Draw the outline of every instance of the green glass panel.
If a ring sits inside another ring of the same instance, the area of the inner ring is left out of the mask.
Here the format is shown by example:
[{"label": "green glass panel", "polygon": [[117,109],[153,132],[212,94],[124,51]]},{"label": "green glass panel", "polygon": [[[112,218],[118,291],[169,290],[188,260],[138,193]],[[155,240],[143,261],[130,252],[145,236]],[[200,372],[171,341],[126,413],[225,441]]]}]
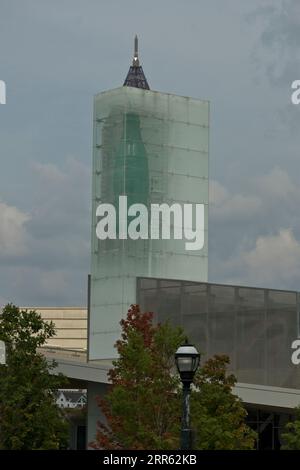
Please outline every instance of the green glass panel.
[{"label": "green glass panel", "polygon": [[124,115],[123,133],[116,152],[113,156],[114,163],[113,172],[113,181],[115,205],[117,208],[119,195],[127,195],[127,201],[129,206],[135,203],[140,203],[148,205],[149,191],[149,177],[147,153],[141,136],[140,121],[139,116],[135,113],[128,113]]}]

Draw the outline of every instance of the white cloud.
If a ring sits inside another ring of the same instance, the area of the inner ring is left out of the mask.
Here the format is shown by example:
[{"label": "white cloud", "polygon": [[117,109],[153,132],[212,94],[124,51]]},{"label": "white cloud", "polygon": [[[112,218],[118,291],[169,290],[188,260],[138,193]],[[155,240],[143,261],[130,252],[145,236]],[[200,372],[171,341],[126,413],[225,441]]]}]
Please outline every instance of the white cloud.
[{"label": "white cloud", "polygon": [[219,278],[209,280],[214,281],[243,285],[284,289],[292,289],[299,290],[300,280],[300,242],[295,236],[291,228],[280,229],[276,234],[262,236],[258,236],[251,248],[243,241],[236,249],[223,259],[217,258]]},{"label": "white cloud", "polygon": [[282,223],[281,219],[287,215],[295,216],[295,206],[300,205],[300,187],[293,182],[288,172],[276,165],[268,173],[248,181],[248,184],[243,193],[232,193],[218,181],[213,180],[210,184],[210,212],[212,219],[219,221],[241,221],[244,223],[246,219],[251,220],[258,220],[261,216],[266,220],[271,212],[277,214],[277,219],[273,222],[277,223],[276,230],[282,226],[287,226],[286,222]]},{"label": "white cloud", "polygon": [[296,198],[300,200],[300,191],[299,186],[295,185],[292,181],[289,175],[286,170],[284,170],[277,166],[275,166],[269,173],[258,178],[258,184],[257,182],[258,189],[263,196],[267,195],[273,198],[280,199],[284,200],[290,198]]},{"label": "white cloud", "polygon": [[243,267],[248,278],[252,279],[256,283],[261,281],[262,285],[280,281],[286,286],[289,282],[293,282],[295,278],[300,279],[300,242],[295,237],[291,229],[280,229],[276,235],[260,236],[256,239],[255,247],[251,250],[242,254],[241,261]]},{"label": "white cloud", "polygon": [[212,207],[218,207],[225,201],[229,198],[229,191],[219,182],[215,180],[210,180],[209,185],[209,195],[210,203]]},{"label": "white cloud", "polygon": [[66,176],[56,165],[52,164],[44,164],[37,162],[33,162],[32,167],[35,172],[39,177],[43,183],[50,184],[60,184],[64,182],[66,178]]},{"label": "white cloud", "polygon": [[278,166],[274,166],[268,173],[250,181],[242,194],[233,194],[218,182],[214,182],[211,186],[213,204],[210,212],[212,224],[210,226],[210,264],[212,277],[211,281],[229,282],[280,288],[298,289],[300,284],[300,221],[298,216],[300,203],[300,190],[289,173]]},{"label": "white cloud", "polygon": [[242,219],[246,219],[253,216],[261,211],[262,205],[260,198],[254,195],[232,194],[223,186],[218,181],[212,181],[210,184],[210,212],[212,217],[219,220]]},{"label": "white cloud", "polygon": [[10,206],[4,202],[0,202],[0,256],[1,258],[9,256],[13,257],[23,255],[28,251],[28,236],[26,224],[30,219],[29,214],[24,213],[14,206]]},{"label": "white cloud", "polygon": [[30,163],[35,175],[35,195],[30,206],[30,215],[15,207],[0,201],[0,283],[1,287],[0,300],[2,304],[10,301],[20,304],[35,305],[72,304],[81,304],[85,302],[87,274],[89,269],[90,253],[90,176],[89,167],[72,158],[67,158],[61,165],[38,163]]}]

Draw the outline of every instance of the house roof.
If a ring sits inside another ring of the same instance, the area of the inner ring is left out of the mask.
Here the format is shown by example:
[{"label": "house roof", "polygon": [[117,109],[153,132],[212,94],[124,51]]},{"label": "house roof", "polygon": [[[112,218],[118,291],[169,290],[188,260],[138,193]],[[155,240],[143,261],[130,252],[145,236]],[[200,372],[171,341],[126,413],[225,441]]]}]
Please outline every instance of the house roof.
[{"label": "house roof", "polygon": [[86,399],[85,393],[81,392],[83,391],[71,390],[60,390],[58,394],[58,398],[60,394],[63,394],[67,401],[69,401],[73,403],[77,403],[77,402],[81,397],[85,397],[83,398]]}]

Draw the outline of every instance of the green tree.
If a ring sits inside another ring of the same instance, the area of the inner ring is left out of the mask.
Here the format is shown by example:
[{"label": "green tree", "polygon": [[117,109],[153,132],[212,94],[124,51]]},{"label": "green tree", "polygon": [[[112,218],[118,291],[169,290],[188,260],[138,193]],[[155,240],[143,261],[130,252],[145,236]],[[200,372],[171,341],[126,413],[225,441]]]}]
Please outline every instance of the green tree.
[{"label": "green tree", "polygon": [[173,328],[168,324],[153,327],[151,313],[141,313],[138,305],[133,305],[129,311],[126,320],[121,321],[122,333],[121,338],[116,344],[119,357],[113,364],[114,368],[110,371],[109,376],[112,386],[104,399],[99,399],[99,405],[106,419],[107,424],[99,422],[96,439],[91,445],[93,448],[118,449],[173,449],[179,446],[180,421],[178,413],[180,406],[178,394],[174,393],[179,385],[178,377],[171,375],[174,352],[183,339],[182,329]]},{"label": "green tree", "polygon": [[[128,312],[126,320],[121,321],[122,335],[116,346],[119,356],[109,374],[111,386],[105,397],[97,400],[106,422],[98,422],[96,440],[89,445],[97,449],[178,449],[181,423],[181,385],[180,380],[174,369],[174,354],[179,345],[184,342],[185,337],[181,328],[171,327],[169,323],[154,326],[152,313],[142,313],[137,305],[133,305]],[[206,362],[194,379],[196,387],[192,393],[191,406],[192,425],[196,430],[195,448],[204,449],[246,449],[253,448],[256,434],[243,423],[247,413],[241,402],[231,391],[236,379],[232,375],[226,376],[226,367],[229,362],[228,358],[218,356]]]},{"label": "green tree", "polygon": [[67,445],[68,426],[59,409],[55,404],[53,392],[63,385],[65,379],[60,375],[51,375],[50,371],[56,367],[54,362],[49,364],[43,355],[37,352],[37,348],[45,344],[46,340],[55,334],[54,324],[45,322],[37,312],[22,310],[11,304],[4,307],[0,316],[0,340],[4,341],[6,346],[6,365],[0,365],[0,449],[13,450],[57,449]]},{"label": "green tree", "polygon": [[285,425],[284,431],[281,436],[283,445],[282,443],[281,449],[284,450],[300,450],[300,407],[297,407],[295,411],[295,418],[293,421],[289,422]]},{"label": "green tree", "polygon": [[196,449],[211,450],[240,450],[253,449],[257,437],[256,433],[245,424],[245,420],[247,413],[240,399],[232,393],[232,389],[236,382],[236,377],[232,374],[227,374],[227,367],[229,364],[229,358],[224,355],[216,355],[205,363],[198,371],[194,379],[194,383],[196,390],[192,392],[191,401],[191,408],[192,426],[195,431],[195,440],[194,445]]}]

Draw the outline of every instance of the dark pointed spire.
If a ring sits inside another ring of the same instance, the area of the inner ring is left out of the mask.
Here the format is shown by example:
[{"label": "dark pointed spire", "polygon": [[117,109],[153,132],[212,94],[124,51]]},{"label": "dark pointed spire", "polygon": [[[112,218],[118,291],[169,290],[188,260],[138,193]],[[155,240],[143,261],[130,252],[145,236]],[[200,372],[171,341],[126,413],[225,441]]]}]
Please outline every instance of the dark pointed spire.
[{"label": "dark pointed spire", "polygon": [[136,67],[140,65],[139,63],[138,54],[138,39],[137,35],[135,35],[134,42],[134,54],[132,66],[136,66]]},{"label": "dark pointed spire", "polygon": [[131,65],[126,78],[124,82],[123,86],[126,86],[140,88],[149,90],[150,89],[146,78],[143,71],[142,67],[139,62],[138,53],[138,39],[137,34],[134,39],[134,53],[132,65]]}]

